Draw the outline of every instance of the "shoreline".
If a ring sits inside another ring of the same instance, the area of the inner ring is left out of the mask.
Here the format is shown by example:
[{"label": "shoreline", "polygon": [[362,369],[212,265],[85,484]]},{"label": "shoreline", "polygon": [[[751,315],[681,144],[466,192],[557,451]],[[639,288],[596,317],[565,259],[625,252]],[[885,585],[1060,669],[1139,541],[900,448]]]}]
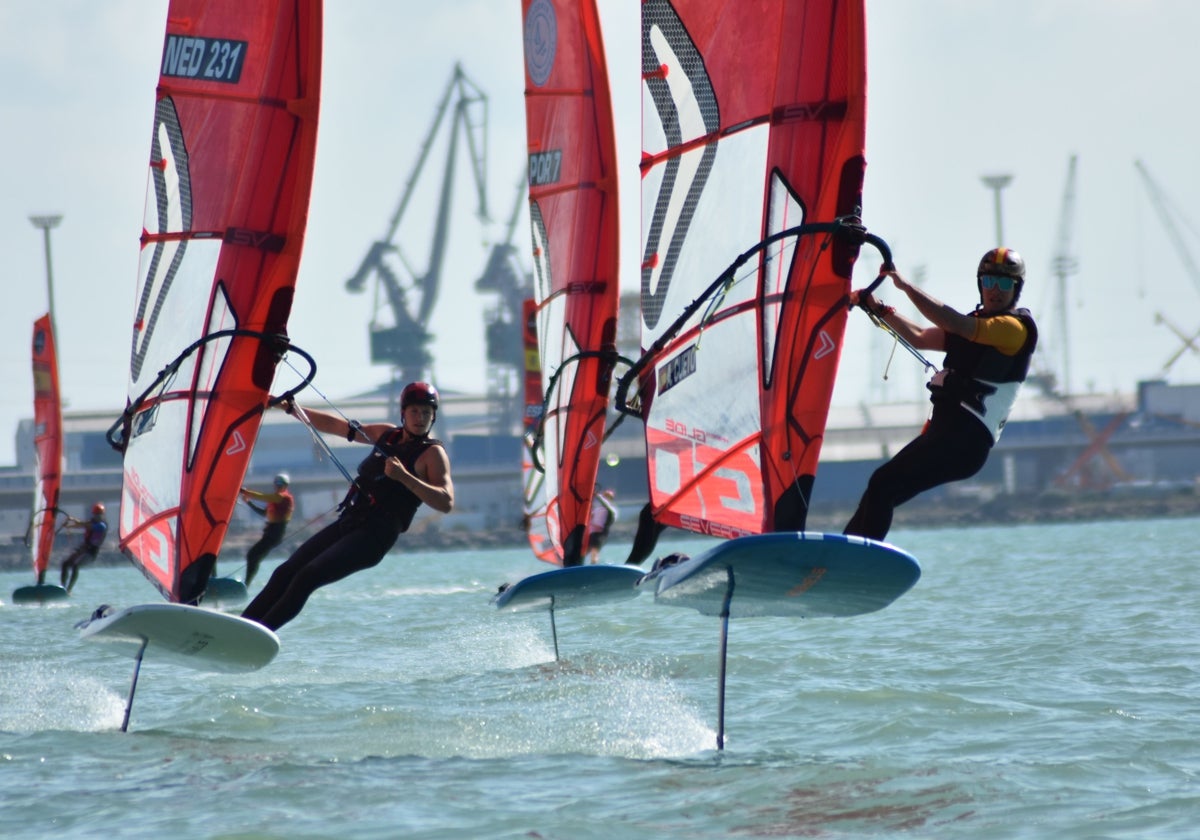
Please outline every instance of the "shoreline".
[{"label": "shoreline", "polygon": [[[1092,494],[1050,492],[1031,497],[1001,496],[986,502],[922,502],[918,499],[897,509],[892,528],[931,530],[986,525],[1086,522],[1200,516],[1200,496],[1190,489],[1120,493],[1111,491]],[[526,544],[524,534],[515,523],[512,528],[483,531],[467,531],[444,527],[428,527],[402,535],[396,546],[402,551],[448,551],[520,548]],[[840,510],[813,510],[806,529],[813,531],[839,532],[854,511]],[[13,542],[0,547],[0,570],[17,571],[30,568],[29,552],[22,542]],[[242,559],[247,548],[258,538],[258,531],[230,538],[226,544],[228,559],[221,561],[226,568]],[[626,544],[633,541],[637,519],[625,515],[615,523],[608,542]],[[91,566],[116,566],[130,562],[115,548],[104,548]],[[47,580],[57,581],[62,557],[56,557],[47,573]],[[282,553],[272,552],[272,559],[281,559]],[[441,519],[430,524],[445,525]]]}]

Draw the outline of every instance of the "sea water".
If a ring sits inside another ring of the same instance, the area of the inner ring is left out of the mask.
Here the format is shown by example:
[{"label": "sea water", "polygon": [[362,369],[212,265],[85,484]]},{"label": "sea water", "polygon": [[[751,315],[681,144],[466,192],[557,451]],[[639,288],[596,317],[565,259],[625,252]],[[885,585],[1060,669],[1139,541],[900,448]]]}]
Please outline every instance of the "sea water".
[{"label": "sea water", "polygon": [[[99,644],[81,642],[73,626],[101,603],[123,606],[160,599],[132,567],[84,568],[70,602],[42,607],[12,605],[8,595],[32,573],[0,574],[0,838],[655,838],[660,837],[1185,838],[1200,832],[1200,623],[1196,587],[1200,521],[1182,519],[893,532],[890,539],[920,559],[924,575],[912,590],[880,613],[845,619],[745,618],[730,623],[725,751],[716,750],[719,621],[690,609],[656,605],[650,597],[559,612],[557,660],[547,613],[500,613],[488,602],[500,583],[547,569],[522,550],[392,554],[380,566],[317,592],[299,618],[281,630],[282,651],[271,665],[246,675],[205,674],[145,659],[127,733],[120,731],[134,661]],[[696,551],[706,544],[667,532],[660,547]],[[626,547],[613,543],[605,556],[617,561]]]}]

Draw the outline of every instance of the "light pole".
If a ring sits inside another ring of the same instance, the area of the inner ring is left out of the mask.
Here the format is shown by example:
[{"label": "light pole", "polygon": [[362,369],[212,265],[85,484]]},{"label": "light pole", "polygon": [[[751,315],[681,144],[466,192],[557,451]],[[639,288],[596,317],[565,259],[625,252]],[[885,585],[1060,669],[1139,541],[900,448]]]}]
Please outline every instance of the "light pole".
[{"label": "light pole", "polygon": [[32,224],[43,231],[48,295],[48,305],[52,329],[57,333],[57,329],[54,312],[54,302],[50,237],[50,230],[58,225],[62,219],[62,215],[41,215],[28,217]]},{"label": "light pole", "polygon": [[1011,181],[1013,176],[1008,174],[982,175],[981,181],[994,192],[994,205],[996,229],[996,237],[995,246],[1000,247],[1005,246],[1003,227],[1001,203],[1001,192]]}]

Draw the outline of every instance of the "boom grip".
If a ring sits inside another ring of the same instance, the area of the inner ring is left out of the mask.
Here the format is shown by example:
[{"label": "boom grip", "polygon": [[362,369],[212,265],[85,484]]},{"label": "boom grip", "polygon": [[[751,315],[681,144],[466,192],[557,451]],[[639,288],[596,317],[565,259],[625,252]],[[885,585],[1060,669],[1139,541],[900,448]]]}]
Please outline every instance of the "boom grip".
[{"label": "boom grip", "polygon": [[887,273],[895,270],[895,265],[893,261],[890,248],[882,238],[870,233],[864,233],[864,241],[874,246],[879,252],[882,259],[882,263],[879,274],[876,278],[865,290],[865,294],[872,294],[877,287],[881,284]]}]

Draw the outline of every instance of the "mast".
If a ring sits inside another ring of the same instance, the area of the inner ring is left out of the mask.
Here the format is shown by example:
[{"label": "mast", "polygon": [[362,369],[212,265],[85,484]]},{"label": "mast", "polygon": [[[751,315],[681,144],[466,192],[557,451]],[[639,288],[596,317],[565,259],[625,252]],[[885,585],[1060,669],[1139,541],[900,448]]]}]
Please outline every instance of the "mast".
[{"label": "mast", "polygon": [[57,337],[57,328],[55,314],[51,252],[50,231],[59,225],[63,217],[60,213],[55,215],[37,215],[28,217],[32,224],[43,231],[46,271],[46,278],[48,298],[48,310],[50,314],[51,327]]}]

